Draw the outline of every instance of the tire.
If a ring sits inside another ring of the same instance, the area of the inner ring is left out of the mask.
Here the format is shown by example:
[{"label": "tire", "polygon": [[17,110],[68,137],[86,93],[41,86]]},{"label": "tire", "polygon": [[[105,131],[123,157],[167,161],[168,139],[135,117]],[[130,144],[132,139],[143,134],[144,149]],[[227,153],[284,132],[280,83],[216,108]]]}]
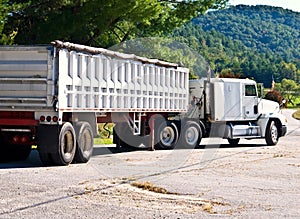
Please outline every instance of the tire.
[{"label": "tire", "polygon": [[[117,145],[116,146],[117,148],[124,147],[134,147],[134,145],[133,144],[132,146],[127,143],[132,136],[132,133],[130,133],[128,125],[124,123],[116,123],[113,129],[113,143]],[[132,141],[130,139],[131,145],[132,143]]]},{"label": "tire", "polygon": [[156,143],[155,147],[158,149],[174,149],[178,141],[178,136],[179,136],[177,127],[176,126],[173,122],[162,122],[161,124],[157,124],[156,139],[155,141]]},{"label": "tire", "polygon": [[275,121],[269,121],[268,125],[267,126],[265,138],[267,145],[270,146],[276,145],[278,142],[279,136],[278,127]]},{"label": "tire", "polygon": [[71,123],[67,122],[61,127],[57,149],[55,153],[51,153],[51,156],[53,161],[55,165],[67,165],[71,163],[72,162],[75,155],[76,147],[76,138],[75,131]]},{"label": "tire", "polygon": [[178,147],[192,149],[201,147],[199,145],[201,141],[202,137],[202,131],[199,124],[197,122],[193,121],[186,121],[182,127],[182,130],[180,135],[180,139]]},{"label": "tire", "polygon": [[146,148],[150,141],[150,136],[148,135],[140,136],[142,135],[135,135],[133,134],[131,129],[127,123],[125,122],[121,123],[117,123],[114,128],[113,133],[114,138],[113,142],[118,146],[116,147],[124,147],[122,148],[128,147],[133,148],[131,147],[140,148]]},{"label": "tire", "polygon": [[76,124],[75,128],[76,138],[77,136],[76,143],[76,150],[75,154],[74,161],[78,163],[84,163],[88,162],[92,154],[93,150],[93,134],[92,129],[89,123],[85,122],[80,122]]},{"label": "tire", "polygon": [[228,139],[228,142],[231,146],[238,145],[238,144],[240,140],[239,138],[235,139],[229,139],[228,137],[227,141]]}]

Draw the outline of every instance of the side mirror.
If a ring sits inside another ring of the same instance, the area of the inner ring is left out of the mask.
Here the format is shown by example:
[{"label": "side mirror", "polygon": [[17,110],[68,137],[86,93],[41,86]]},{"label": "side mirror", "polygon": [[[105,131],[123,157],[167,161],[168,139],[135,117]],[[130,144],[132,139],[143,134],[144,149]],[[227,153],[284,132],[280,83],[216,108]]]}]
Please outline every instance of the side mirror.
[{"label": "side mirror", "polygon": [[286,106],[285,105],[287,101],[284,99],[281,101],[280,107]]},{"label": "side mirror", "polygon": [[257,83],[257,85],[258,97],[261,98],[264,96],[264,88],[263,83]]}]

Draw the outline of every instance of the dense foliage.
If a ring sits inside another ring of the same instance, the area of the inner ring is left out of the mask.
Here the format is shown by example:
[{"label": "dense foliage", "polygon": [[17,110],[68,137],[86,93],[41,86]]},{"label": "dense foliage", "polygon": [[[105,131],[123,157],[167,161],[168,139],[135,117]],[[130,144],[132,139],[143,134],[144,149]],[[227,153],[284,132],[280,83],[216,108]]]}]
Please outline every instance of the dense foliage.
[{"label": "dense foliage", "polygon": [[265,53],[271,52],[279,54],[288,61],[290,61],[296,58],[300,59],[300,52],[299,48],[300,38],[300,13],[274,7],[266,6],[250,6],[240,5],[228,9],[211,12],[206,15],[193,20],[193,24],[201,26],[204,31],[216,29],[215,30],[234,40],[239,40],[246,46],[250,48],[255,49],[260,52]]},{"label": "dense foliage", "polygon": [[226,0],[184,0],[180,1],[174,0],[76,0],[72,1],[68,0],[1,0],[0,5],[1,16],[0,32],[7,37],[0,39],[0,44],[33,44],[48,43],[55,39],[59,39],[89,45],[107,47],[132,38],[166,34],[171,32],[175,28],[210,9],[217,9],[225,6]]},{"label": "dense foliage", "polygon": [[300,40],[300,13],[294,12],[280,8],[265,6],[238,6],[224,10],[212,11],[203,16],[197,18],[174,32],[173,36],[179,41],[185,43],[198,52],[207,59],[215,73],[219,75],[237,75],[241,77],[253,78],[262,83],[267,87],[271,86],[273,76],[276,82],[281,82],[284,78],[293,80],[299,84],[300,82],[300,52],[299,48]]},{"label": "dense foliage", "polygon": [[145,38],[138,38],[121,43],[109,48],[109,49],[117,51],[141,56],[151,58],[158,59],[170,62],[175,62],[180,65],[189,68],[190,72],[190,79],[193,79],[207,76],[207,71],[210,67],[208,62],[197,52],[189,47],[184,43],[180,43],[173,38],[153,37],[149,37]]}]

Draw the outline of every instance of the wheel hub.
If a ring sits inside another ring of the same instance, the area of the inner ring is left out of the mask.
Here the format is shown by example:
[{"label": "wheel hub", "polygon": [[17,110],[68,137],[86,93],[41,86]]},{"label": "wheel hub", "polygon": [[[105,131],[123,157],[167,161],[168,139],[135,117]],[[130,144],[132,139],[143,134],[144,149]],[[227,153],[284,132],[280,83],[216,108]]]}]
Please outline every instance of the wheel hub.
[{"label": "wheel hub", "polygon": [[164,145],[169,146],[171,146],[173,141],[174,141],[175,137],[175,135],[174,131],[171,127],[167,126],[168,127],[165,127],[161,133],[161,141]]},{"label": "wheel hub", "polygon": [[197,128],[193,127],[189,127],[186,132],[187,143],[188,141],[190,144],[194,144],[198,139],[199,136]]}]

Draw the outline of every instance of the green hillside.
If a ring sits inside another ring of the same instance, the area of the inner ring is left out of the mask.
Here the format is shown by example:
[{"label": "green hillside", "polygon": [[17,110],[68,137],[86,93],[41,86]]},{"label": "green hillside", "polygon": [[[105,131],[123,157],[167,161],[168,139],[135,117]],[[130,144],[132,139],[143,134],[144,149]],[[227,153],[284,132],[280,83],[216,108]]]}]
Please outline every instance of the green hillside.
[{"label": "green hillside", "polygon": [[178,41],[184,42],[194,49],[207,59],[215,73],[227,76],[238,75],[255,79],[259,82],[263,82],[266,86],[270,86],[273,75],[276,82],[280,82],[284,78],[292,79],[299,83],[300,79],[300,13],[295,12],[279,8],[267,6],[248,6],[240,5],[225,10],[211,11],[205,15],[192,20],[192,21],[174,32],[173,35]]}]

